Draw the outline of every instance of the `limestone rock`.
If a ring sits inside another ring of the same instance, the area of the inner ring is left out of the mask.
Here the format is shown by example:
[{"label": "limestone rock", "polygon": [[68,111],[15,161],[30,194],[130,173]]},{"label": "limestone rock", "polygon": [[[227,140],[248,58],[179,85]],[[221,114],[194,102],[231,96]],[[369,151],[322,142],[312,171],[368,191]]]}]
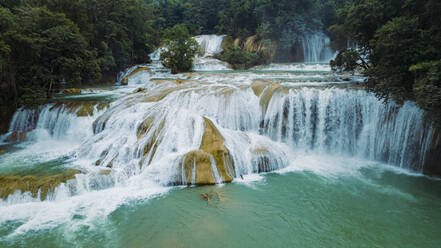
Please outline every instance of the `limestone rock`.
[{"label": "limestone rock", "polygon": [[[219,176],[218,180],[225,182],[231,182],[235,176],[234,163],[229,151],[224,144],[225,140],[212,122],[208,119],[204,117],[205,125],[205,129],[201,143],[200,150],[192,151],[186,154],[183,159],[181,165],[181,172],[182,178],[178,178],[177,183],[182,184],[211,185],[216,184],[215,174]],[[212,171],[214,167],[218,171]]]},{"label": "limestone rock", "polygon": [[18,190],[22,193],[26,192],[30,192],[33,198],[40,196],[40,200],[45,200],[48,194],[53,193],[58,186],[62,183],[66,183],[67,181],[75,178],[75,175],[81,173],[81,171],[75,170],[66,170],[59,174],[46,176],[25,176],[25,177],[9,175],[0,175],[0,198],[4,199]]},{"label": "limestone rock", "polygon": [[81,89],[71,88],[70,89],[66,89],[62,90],[62,93],[67,94],[81,94],[82,92],[82,90]]},{"label": "limestone rock", "polygon": [[121,82],[122,85],[127,85],[128,83],[129,78],[142,71],[149,71],[150,69],[150,68],[142,66],[135,68],[130,74],[129,74],[122,79]]}]

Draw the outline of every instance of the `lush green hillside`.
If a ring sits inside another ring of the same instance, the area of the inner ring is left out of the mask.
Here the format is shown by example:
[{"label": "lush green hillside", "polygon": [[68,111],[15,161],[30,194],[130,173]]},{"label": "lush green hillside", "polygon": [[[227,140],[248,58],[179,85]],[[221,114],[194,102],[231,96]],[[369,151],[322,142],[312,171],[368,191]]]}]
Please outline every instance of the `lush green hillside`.
[{"label": "lush green hillside", "polygon": [[[352,4],[348,3],[345,7],[338,10],[338,23],[329,29],[342,41],[351,40],[359,46],[357,50],[359,58],[364,58],[363,70],[368,79],[368,86],[381,98],[386,100],[391,99],[400,102],[407,100],[413,100],[428,113],[428,117],[441,124],[441,6],[441,2],[437,0],[360,0]],[[350,68],[354,60],[354,51],[343,51],[336,62],[335,67]],[[342,58],[347,58],[345,62]]]},{"label": "lush green hillside", "polygon": [[130,65],[149,61],[148,54],[161,43],[163,37],[167,30],[178,24],[184,24],[192,35],[207,33],[219,33],[242,38],[255,35],[261,40],[267,39],[288,42],[285,46],[289,48],[297,35],[309,29],[322,29],[334,23],[336,2],[340,4],[344,1],[320,0],[282,0],[154,0],[2,0],[0,4],[0,116],[2,120],[8,120],[17,107],[24,105],[31,107],[40,103],[51,96],[57,90],[64,87],[78,87],[85,84],[106,83],[113,83],[117,73]]}]

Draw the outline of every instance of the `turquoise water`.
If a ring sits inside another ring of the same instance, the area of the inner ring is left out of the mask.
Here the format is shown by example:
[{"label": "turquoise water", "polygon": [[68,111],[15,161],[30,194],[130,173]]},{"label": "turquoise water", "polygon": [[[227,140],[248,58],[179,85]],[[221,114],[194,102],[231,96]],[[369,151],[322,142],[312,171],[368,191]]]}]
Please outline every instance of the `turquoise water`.
[{"label": "turquoise water", "polygon": [[[52,198],[42,201],[31,197],[29,193],[16,193],[0,201],[0,247],[239,247],[441,247],[441,180],[412,173],[396,166],[410,167],[427,142],[418,135],[424,124],[419,110],[407,103],[400,109],[385,107],[373,96],[361,91],[344,90],[334,86],[351,87],[344,78],[350,78],[350,84],[361,81],[347,74],[333,82],[336,76],[325,65],[277,64],[247,72],[214,71],[184,74],[176,76],[161,72],[133,77],[128,85],[86,92],[81,95],[58,97],[61,102],[90,103],[111,102],[108,110],[80,117],[61,107],[50,112],[51,106],[43,106],[36,129],[28,134],[24,143],[0,144],[0,175],[37,176],[56,175],[69,168],[84,171],[73,180],[56,188]],[[209,116],[222,131],[228,147],[237,156],[235,164],[241,173],[231,184],[200,187],[171,187],[176,171],[173,166],[177,149],[194,149],[193,137],[203,133],[204,129],[193,120]],[[140,141],[136,129],[154,109],[159,106],[159,113],[165,113],[173,124],[165,128],[167,136],[162,145],[166,153],[155,162],[139,169],[140,155],[137,149]],[[287,87],[302,88],[303,92],[279,90],[271,98],[265,116],[260,116],[262,98],[255,95],[252,85],[254,81],[278,82]],[[158,104],[136,101],[150,94],[163,94],[162,84],[151,84],[150,79],[177,78],[187,79],[195,88],[180,88],[165,83],[176,90]],[[269,155],[265,158],[277,163],[276,169],[285,168],[273,173],[257,175],[246,166],[254,166],[252,154],[267,150]],[[94,132],[94,124],[101,116],[111,119],[101,132]],[[110,172],[105,164],[96,163],[109,155],[117,157]],[[130,94],[140,87],[148,89],[145,96]],[[382,116],[395,116],[385,125]],[[304,106],[304,113],[298,114],[296,106]],[[390,161],[386,165],[372,160]],[[311,84],[322,91],[310,89]],[[363,119],[355,113],[363,112]]]},{"label": "turquoise water", "polygon": [[[24,221],[9,221],[0,227],[0,247],[169,247],[439,247],[441,240],[441,181],[417,175],[413,175],[386,165],[369,162],[360,162],[364,165],[356,164],[353,169],[346,163],[359,163],[360,161],[339,158],[334,161],[327,158],[315,158],[324,163],[329,162],[329,166],[322,170],[307,169],[287,171],[269,174],[226,185],[201,187],[175,188],[159,197],[148,200],[132,200],[118,207],[108,215],[91,219],[81,215],[72,216],[70,221],[51,228],[40,230],[36,229],[19,234],[14,233]],[[201,194],[208,194],[209,200],[204,199]]]}]

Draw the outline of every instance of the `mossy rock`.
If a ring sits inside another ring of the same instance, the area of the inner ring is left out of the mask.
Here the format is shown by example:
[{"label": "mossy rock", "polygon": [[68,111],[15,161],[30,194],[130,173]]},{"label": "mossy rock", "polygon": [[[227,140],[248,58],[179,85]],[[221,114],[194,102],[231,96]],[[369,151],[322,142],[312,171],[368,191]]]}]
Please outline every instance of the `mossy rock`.
[{"label": "mossy rock", "polygon": [[81,94],[82,92],[82,90],[81,89],[73,88],[69,88],[71,89],[66,89],[62,90],[62,93],[67,94]]},{"label": "mossy rock", "polygon": [[75,175],[81,173],[81,171],[75,170],[66,170],[59,174],[47,176],[24,176],[0,175],[0,198],[4,199],[11,195],[18,190],[22,193],[29,192],[31,193],[32,197],[37,198],[40,191],[40,199],[45,200],[49,194],[54,192],[57,187],[62,183],[66,183],[67,181],[75,178]]},{"label": "mossy rock", "polygon": [[82,105],[81,105],[79,109],[78,109],[76,113],[78,117],[82,117],[93,116],[94,112],[94,105],[92,104],[84,104]]},{"label": "mossy rock", "polygon": [[150,133],[151,137],[145,144],[143,150],[143,157],[140,163],[140,167],[144,164],[149,157],[147,164],[150,164],[161,141],[159,136],[161,132],[165,125],[164,119],[155,125],[154,121],[156,121],[154,117],[150,116],[143,121],[139,126],[137,130],[137,136],[139,141],[148,133]]},{"label": "mossy rock", "polygon": [[257,80],[252,83],[252,88],[255,94],[260,97],[260,105],[262,109],[263,113],[265,113],[272,98],[275,92],[279,91],[280,90],[286,90],[287,92],[287,88],[283,87],[278,83],[272,80],[267,81],[261,80]]},{"label": "mossy rock", "polygon": [[[182,167],[185,172],[185,176],[180,184],[188,183],[188,185],[192,184],[201,185],[212,185],[216,184],[212,169],[211,156],[210,154],[204,151],[200,150],[196,150],[186,154],[184,159],[182,163]],[[195,179],[193,183],[193,177]],[[192,173],[195,172],[195,175]]]},{"label": "mossy rock", "polygon": [[131,73],[126,76],[121,80],[121,84],[125,85],[129,84],[128,83],[129,78],[142,71],[149,71],[150,69],[151,68],[140,66],[142,67],[138,67],[131,72]]}]

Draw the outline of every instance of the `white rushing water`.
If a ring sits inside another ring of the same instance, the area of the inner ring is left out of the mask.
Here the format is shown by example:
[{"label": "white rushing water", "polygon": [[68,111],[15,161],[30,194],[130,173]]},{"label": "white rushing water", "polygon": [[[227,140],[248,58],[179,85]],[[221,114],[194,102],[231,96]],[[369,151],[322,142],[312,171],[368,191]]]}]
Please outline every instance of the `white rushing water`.
[{"label": "white rushing water", "polygon": [[336,53],[332,50],[330,38],[322,32],[317,32],[313,33],[307,33],[301,37],[301,41],[303,52],[304,58],[304,62],[314,63],[321,62],[329,63],[329,61],[335,57]]},{"label": "white rushing water", "polygon": [[[76,223],[82,225],[97,217],[105,217],[122,204],[127,204],[135,200],[144,200],[165,193],[182,179],[182,164],[187,153],[200,149],[208,118],[222,135],[234,165],[234,171],[229,172],[238,181],[254,178],[257,173],[292,168],[314,170],[314,165],[307,169],[299,160],[305,153],[314,156],[342,155],[365,161],[380,161],[408,169],[421,170],[432,131],[423,121],[421,110],[410,102],[400,106],[392,103],[384,104],[369,93],[360,89],[332,87],[326,84],[345,83],[338,76],[330,72],[329,67],[323,64],[313,66],[301,64],[272,65],[265,67],[258,67],[249,72],[197,72],[190,74],[171,75],[159,69],[137,74],[130,78],[128,87],[114,90],[115,94],[124,96],[112,102],[108,109],[95,105],[90,116],[77,116],[82,104],[72,106],[48,104],[37,110],[18,110],[11,123],[10,133],[26,133],[26,141],[18,151],[0,157],[0,164],[19,163],[33,154],[40,154],[39,162],[49,161],[61,157],[68,159],[65,166],[83,171],[74,179],[62,184],[44,202],[34,198],[28,193],[16,192],[0,202],[0,223],[17,219],[24,223],[11,235],[21,234],[30,230],[48,228],[71,221],[78,216],[85,216]],[[199,56],[200,66],[208,71],[226,69],[205,63],[210,60],[221,63],[210,57],[221,49],[222,36],[201,36],[196,38],[206,52]],[[211,156],[211,164],[216,182],[222,182],[223,178]],[[255,84],[263,83],[261,94],[256,92]],[[143,87],[134,93],[135,87]],[[325,169],[332,170],[332,164]]]}]

